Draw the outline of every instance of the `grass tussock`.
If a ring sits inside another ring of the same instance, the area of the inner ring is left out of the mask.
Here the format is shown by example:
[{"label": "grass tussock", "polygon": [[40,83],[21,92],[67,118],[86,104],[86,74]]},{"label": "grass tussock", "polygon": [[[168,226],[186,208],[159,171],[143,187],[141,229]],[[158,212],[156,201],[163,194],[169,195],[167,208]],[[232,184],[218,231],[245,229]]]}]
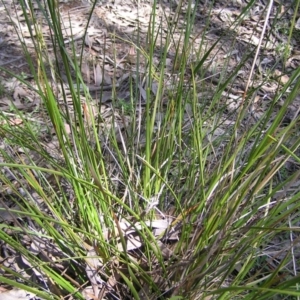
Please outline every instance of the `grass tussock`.
[{"label": "grass tussock", "polygon": [[[56,1],[21,1],[10,4],[2,1],[18,40],[21,53],[26,59],[27,75],[4,66],[0,67],[2,77],[0,96],[9,99],[9,105],[1,111],[0,144],[0,232],[2,265],[0,272],[0,281],[5,289],[25,290],[43,299],[293,299],[300,297],[298,268],[299,196],[299,155],[298,110],[294,108],[299,97],[300,71],[291,59],[292,52],[273,39],[284,17],[277,3],[264,9],[262,26],[253,14],[257,3],[251,1],[230,15],[225,6],[216,18],[217,2],[205,8],[202,2],[181,1],[175,6],[155,2],[150,6],[149,21],[146,25],[140,17],[131,35],[107,24],[108,31],[97,40],[92,38],[91,28],[100,34],[94,22],[95,14],[103,21],[103,13],[96,2],[77,10],[87,12],[82,32],[77,32],[72,4],[61,4]],[[288,46],[292,48],[298,1],[288,8],[295,13],[288,29]],[[245,24],[254,25],[249,41],[237,31]],[[228,27],[215,30],[219,19]],[[206,16],[200,20],[199,12]],[[144,18],[148,16],[144,6]]]}]

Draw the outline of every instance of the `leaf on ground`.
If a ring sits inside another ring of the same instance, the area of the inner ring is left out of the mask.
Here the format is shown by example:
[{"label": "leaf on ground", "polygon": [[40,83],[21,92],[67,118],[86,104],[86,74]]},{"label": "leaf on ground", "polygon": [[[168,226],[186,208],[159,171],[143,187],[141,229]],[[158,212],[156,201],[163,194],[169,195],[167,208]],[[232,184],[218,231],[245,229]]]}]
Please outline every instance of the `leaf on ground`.
[{"label": "leaf on ground", "polygon": [[15,119],[4,120],[0,122],[0,125],[4,126],[3,125],[17,126],[23,123],[23,120],[18,118],[13,118]]},{"label": "leaf on ground", "polygon": [[31,277],[33,273],[39,281],[40,279],[42,282],[46,282],[47,281],[45,277],[43,276],[41,272],[38,271],[36,267],[33,267],[33,266],[30,262],[25,256],[26,255],[21,255],[21,259],[23,264],[25,264],[22,267],[27,270],[30,270],[31,275]]},{"label": "leaf on ground", "polygon": [[128,49],[128,53],[126,59],[128,63],[135,64],[137,61],[137,54],[135,48],[136,47],[131,46],[129,50]]},{"label": "leaf on ground", "polygon": [[94,291],[92,286],[87,286],[87,288],[86,286],[82,292],[83,297],[87,300],[97,300],[99,299],[98,296],[95,296]]},{"label": "leaf on ground", "polygon": [[277,68],[274,72],[274,74],[277,79],[282,85],[286,84],[289,80],[289,76],[284,74],[280,71]]},{"label": "leaf on ground", "polygon": [[90,249],[87,254],[85,258],[86,264],[86,269],[85,267],[87,277],[88,277],[92,286],[95,297],[99,297],[98,296],[101,290],[105,288],[105,284],[104,282],[99,275],[99,270],[103,269],[103,264],[100,257],[99,257],[94,249]]},{"label": "leaf on ground", "polygon": [[106,85],[110,85],[111,83],[111,79],[105,71],[100,65],[98,62],[95,66],[94,64],[94,82],[95,86],[99,86],[103,84]]},{"label": "leaf on ground", "polygon": [[295,24],[295,29],[300,30],[300,18],[298,18]]},{"label": "leaf on ground", "polygon": [[2,292],[0,292],[0,299],[7,300],[18,300],[16,299],[31,300],[36,299],[34,294],[21,289],[13,289],[8,291]]},{"label": "leaf on ground", "polygon": [[85,46],[86,44],[89,48],[90,50],[92,48],[93,44],[93,38],[90,37],[88,33],[85,35]]},{"label": "leaf on ground", "polygon": [[85,80],[89,86],[91,79],[90,69],[89,66],[87,62],[83,62],[81,67],[82,77],[83,75],[83,80]]},{"label": "leaf on ground", "polygon": [[99,64],[96,64],[96,66],[94,66],[94,83],[96,86],[100,86],[103,80],[102,75],[102,70]]},{"label": "leaf on ground", "polygon": [[[0,222],[12,222],[21,216],[17,212],[13,212],[13,210],[17,211],[21,211],[21,209],[16,205],[12,207],[6,207],[8,206],[3,204],[5,203],[0,203]],[[4,186],[1,186],[0,193],[2,194],[4,191]]]}]

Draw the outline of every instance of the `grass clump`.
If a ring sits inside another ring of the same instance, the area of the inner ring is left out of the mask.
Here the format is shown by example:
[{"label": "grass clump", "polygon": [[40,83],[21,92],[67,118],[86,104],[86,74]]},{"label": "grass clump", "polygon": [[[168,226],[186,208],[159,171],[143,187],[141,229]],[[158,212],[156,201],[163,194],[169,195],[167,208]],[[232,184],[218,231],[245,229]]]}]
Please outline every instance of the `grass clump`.
[{"label": "grass clump", "polygon": [[[28,115],[17,108],[14,114],[1,113],[5,124],[1,132],[1,229],[0,236],[5,256],[19,257],[24,263],[21,271],[4,263],[0,276],[7,289],[13,287],[30,292],[44,299],[277,299],[293,299],[300,296],[298,289],[297,256],[299,193],[297,186],[299,175],[299,156],[298,111],[291,113],[292,106],[299,93],[299,69],[288,66],[285,82],[279,80],[273,90],[270,86],[273,68],[284,68],[285,58],[270,66],[260,65],[254,73],[249,68],[257,62],[254,56],[255,51],[266,57],[276,52],[276,45],[270,50],[271,31],[256,45],[250,36],[249,47],[233,58],[236,48],[246,46],[236,38],[238,25],[249,21],[248,16],[256,6],[253,0],[236,16],[227,14],[225,28],[210,41],[210,32],[215,24],[215,5],[208,8],[203,34],[197,32],[198,10],[204,9],[202,3],[180,2],[175,9],[156,2],[151,6],[151,16],[146,27],[138,17],[137,28],[130,41],[112,26],[108,36],[104,35],[99,49],[89,38],[94,13],[101,14],[97,3],[91,4],[83,35],[77,40],[72,18],[57,1],[46,1],[42,4],[21,1],[15,6],[24,18],[14,22],[32,76],[30,80],[1,67],[1,71],[15,78],[40,99],[40,106]],[[27,25],[30,34],[25,38],[20,29],[21,22]],[[86,62],[93,55],[100,60],[91,67]],[[130,49],[125,54],[120,51],[120,46]],[[17,126],[11,119],[20,120]],[[224,38],[224,30],[230,32]],[[159,13],[157,7],[165,8]]]}]

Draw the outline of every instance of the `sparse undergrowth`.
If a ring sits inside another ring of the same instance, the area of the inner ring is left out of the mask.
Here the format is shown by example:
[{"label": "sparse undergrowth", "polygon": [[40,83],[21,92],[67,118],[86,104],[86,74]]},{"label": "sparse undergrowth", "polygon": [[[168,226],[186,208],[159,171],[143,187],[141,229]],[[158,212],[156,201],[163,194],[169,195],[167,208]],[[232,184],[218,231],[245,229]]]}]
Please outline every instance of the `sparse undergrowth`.
[{"label": "sparse undergrowth", "polygon": [[[1,2],[11,27],[18,36],[21,52],[27,60],[27,70],[17,72],[8,66],[0,67],[3,80],[0,85],[2,111],[0,118],[0,184],[1,292],[8,297],[15,293],[30,292],[31,297],[46,299],[293,299],[300,297],[298,268],[299,210],[299,102],[300,74],[298,48],[293,38],[299,0],[281,5],[274,3],[268,16],[268,8],[251,1],[225,7],[225,3],[182,2],[167,5],[163,2],[141,3],[122,7],[120,14],[126,25],[111,23],[112,15],[120,7],[118,3],[80,5],[53,1],[38,2],[21,0],[15,3]],[[134,19],[135,27],[130,27],[130,17]],[[283,22],[289,18],[293,21],[288,26]],[[282,48],[283,42],[290,42]]]}]

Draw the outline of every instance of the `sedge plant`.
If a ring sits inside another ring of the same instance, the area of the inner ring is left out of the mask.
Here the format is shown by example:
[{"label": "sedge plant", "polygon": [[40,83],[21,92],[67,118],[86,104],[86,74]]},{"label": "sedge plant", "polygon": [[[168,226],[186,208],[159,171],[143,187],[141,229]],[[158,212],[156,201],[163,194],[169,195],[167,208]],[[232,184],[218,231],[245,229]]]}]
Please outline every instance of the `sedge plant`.
[{"label": "sedge plant", "polygon": [[[204,37],[209,31],[213,5],[208,8],[204,34],[194,34],[198,3],[179,1],[175,10],[173,22],[162,23],[156,7],[164,4],[154,1],[146,35],[139,29],[132,40],[118,36],[117,30],[111,31],[111,40],[129,44],[135,50],[137,62],[131,72],[127,86],[129,94],[128,109],[121,109],[117,98],[118,64],[116,57],[111,57],[116,69],[111,87],[111,118],[106,119],[102,111],[104,88],[100,86],[96,105],[93,104],[93,96],[82,75],[82,66],[85,43],[79,44],[74,40],[66,44],[64,24],[58,0],[39,3],[38,8],[42,13],[38,15],[33,2],[20,0],[18,8],[23,13],[31,38],[26,40],[15,26],[33,79],[27,80],[1,67],[4,72],[35,92],[41,100],[40,110],[29,117],[23,112],[15,108],[14,115],[23,123],[18,126],[10,122],[11,114],[2,113],[1,141],[7,150],[1,149],[1,167],[4,171],[0,174],[2,198],[0,212],[9,214],[10,218],[1,223],[0,239],[10,252],[22,257],[27,263],[24,273],[5,266],[1,267],[0,281],[7,286],[29,291],[44,299],[88,299],[84,291],[91,286],[93,297],[112,297],[116,299],[251,299],[293,299],[299,297],[296,246],[298,239],[299,190],[292,188],[299,180],[300,170],[282,172],[290,160],[299,165],[299,135],[296,128],[300,120],[296,114],[288,124],[284,122],[287,111],[300,91],[299,68],[292,71],[287,82],[277,89],[258,117],[251,109],[261,86],[270,79],[266,76],[260,85],[249,86],[246,92],[238,97],[234,109],[224,97],[229,98],[230,90],[249,60],[254,59],[255,47],[244,53],[234,68],[229,67],[229,56],[225,57],[218,71],[207,76],[214,68],[213,63],[224,45],[224,40],[220,36],[211,44]],[[233,32],[255,6],[255,1],[250,1],[227,30]],[[285,247],[281,248],[277,257],[269,250],[277,240],[284,240]],[[40,132],[48,132],[56,148],[52,152]],[[173,54],[171,73],[165,74],[171,50]],[[96,1],[91,7],[85,33],[97,5]],[[30,39],[34,55],[27,50]],[[46,27],[50,37],[43,32],[41,24]],[[232,38],[232,50],[238,41]],[[160,224],[158,234],[154,224]]]}]

